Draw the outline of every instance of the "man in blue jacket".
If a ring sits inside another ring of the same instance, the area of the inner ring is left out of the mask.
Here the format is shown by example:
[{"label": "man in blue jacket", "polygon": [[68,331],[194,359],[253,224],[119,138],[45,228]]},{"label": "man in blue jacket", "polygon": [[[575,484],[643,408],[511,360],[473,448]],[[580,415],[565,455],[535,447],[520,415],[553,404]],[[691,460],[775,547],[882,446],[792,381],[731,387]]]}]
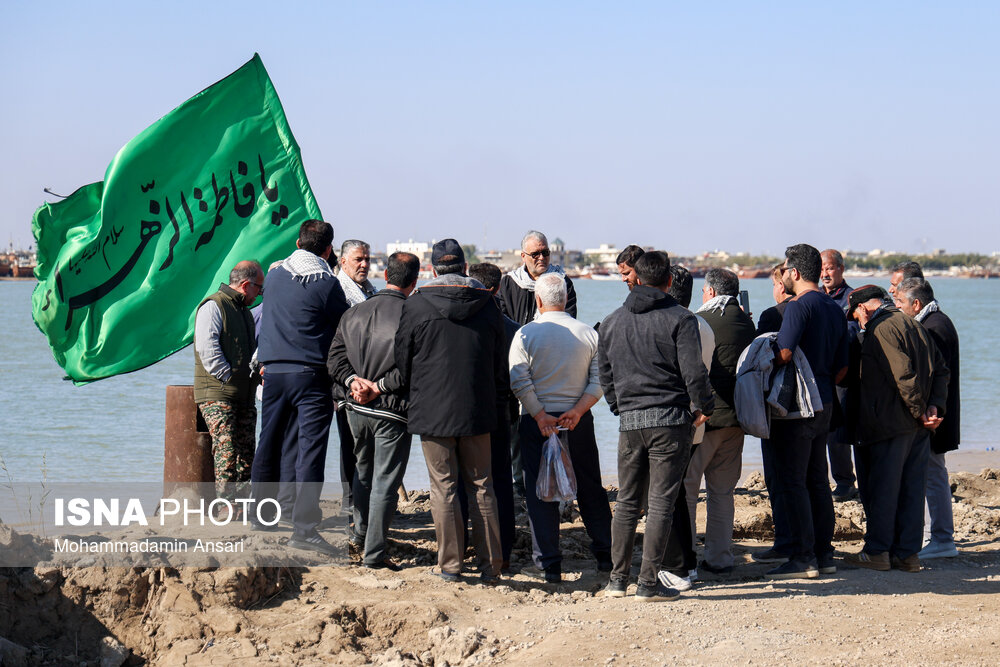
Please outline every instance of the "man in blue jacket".
[{"label": "man in blue jacket", "polygon": [[251,474],[254,496],[259,502],[268,498],[277,498],[284,518],[290,516],[295,528],[288,546],[334,555],[338,552],[316,530],[322,517],[319,501],[323,483],[327,446],[334,409],[326,361],[330,345],[342,315],[349,308],[343,292],[327,261],[332,251],[333,230],[329,223],[319,220],[308,220],[301,225],[296,251],[268,273],[264,282],[264,298],[258,357],[264,368],[261,435]]}]

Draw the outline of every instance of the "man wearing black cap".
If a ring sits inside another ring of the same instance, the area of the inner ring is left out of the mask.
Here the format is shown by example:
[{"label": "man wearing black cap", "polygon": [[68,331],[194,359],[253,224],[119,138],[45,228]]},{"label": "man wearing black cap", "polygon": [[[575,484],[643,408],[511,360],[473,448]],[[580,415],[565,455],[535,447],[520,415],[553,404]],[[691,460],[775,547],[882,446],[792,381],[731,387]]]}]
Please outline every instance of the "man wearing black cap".
[{"label": "man wearing black cap", "polygon": [[867,524],[864,547],[860,552],[848,555],[844,561],[855,566],[884,571],[892,567],[908,572],[918,572],[921,568],[918,553],[922,547],[925,490],[931,431],[941,424],[944,415],[950,374],[943,357],[924,328],[897,308],[881,287],[868,285],[857,289],[849,296],[849,313],[862,327],[858,432],[859,444],[855,452]]},{"label": "man wearing black cap", "polygon": [[420,435],[431,484],[431,503],[438,546],[438,565],[434,573],[449,581],[459,581],[465,549],[462,516],[456,489],[461,478],[469,498],[473,540],[481,565],[482,580],[492,582],[500,575],[502,559],[496,501],[491,476],[490,432],[496,427],[498,396],[506,397],[507,348],[502,317],[493,295],[481,283],[466,276],[467,266],[462,248],[455,239],[445,239],[432,246],[432,263],[435,277],[405,301],[395,341],[396,365],[409,392],[408,432]]}]

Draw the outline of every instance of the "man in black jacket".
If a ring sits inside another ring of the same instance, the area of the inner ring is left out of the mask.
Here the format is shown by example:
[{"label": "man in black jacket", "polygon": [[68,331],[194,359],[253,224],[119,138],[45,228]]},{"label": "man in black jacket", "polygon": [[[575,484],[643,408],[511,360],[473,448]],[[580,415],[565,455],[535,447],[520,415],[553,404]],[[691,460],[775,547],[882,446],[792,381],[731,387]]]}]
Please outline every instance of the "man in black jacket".
[{"label": "man in black jacket", "polygon": [[707,499],[707,509],[704,558],[699,567],[714,574],[727,574],[732,571],[734,560],[731,548],[734,517],[734,492],[742,470],[742,454],[745,435],[736,418],[734,399],[737,366],[741,353],[755,338],[755,330],[752,320],[742,309],[737,298],[739,291],[739,279],[735,273],[727,269],[713,268],[707,272],[702,294],[703,304],[696,313],[706,321],[714,333],[715,346],[709,375],[716,407],[707,424],[703,440],[693,451],[685,479],[686,494],[693,535],[699,489],[704,476]]},{"label": "man in black jacket", "polygon": [[955,557],[958,553],[953,537],[954,530],[951,489],[945,459],[946,452],[956,450],[960,443],[960,367],[959,338],[953,322],[940,308],[930,283],[920,278],[912,278],[901,281],[897,288],[894,301],[901,311],[922,323],[943,356],[950,372],[946,405],[946,419],[931,434],[926,493],[929,524],[925,529],[925,538],[930,540],[918,554],[920,559]]},{"label": "man in black jacket", "polygon": [[690,455],[692,428],[704,422],[714,406],[707,371],[702,361],[700,339],[696,317],[667,294],[671,282],[669,257],[663,251],[650,251],[636,261],[637,282],[624,304],[602,321],[598,351],[599,374],[605,397],[612,412],[620,417],[618,460],[619,493],[612,526],[612,552],[613,568],[605,594],[610,597],[624,597],[631,567],[635,533],[645,489],[648,481],[648,510],[637,598],[642,601],[658,601],[676,598],[678,591],[658,585],[657,576],[666,546],[675,501]]},{"label": "man in black jacket", "polygon": [[449,581],[459,580],[465,549],[461,513],[456,491],[460,470],[471,504],[472,533],[484,581],[493,581],[499,576],[502,561],[496,503],[491,476],[490,432],[496,427],[498,395],[505,396],[506,343],[502,318],[492,294],[482,284],[467,277],[464,253],[455,239],[446,239],[433,245],[432,262],[436,278],[423,286],[405,302],[395,342],[396,364],[410,393],[408,432],[420,435],[431,484],[431,503],[438,545],[438,575]]},{"label": "man in black jacket", "polygon": [[353,538],[364,545],[363,564],[369,568],[400,569],[387,556],[386,545],[388,530],[397,505],[398,493],[408,461],[411,437],[406,431],[407,401],[394,355],[394,343],[405,299],[415,289],[419,270],[419,259],[410,253],[394,253],[389,258],[385,274],[386,288],[350,309],[342,318],[330,349],[327,365],[337,393],[344,399],[349,427],[353,435],[356,466],[353,489]]},{"label": "man in black jacket", "polygon": [[[563,273],[562,267],[550,264],[550,251],[546,236],[539,231],[529,231],[523,238],[521,244],[521,256],[523,264],[513,271],[503,276],[501,280],[498,295],[503,313],[512,319],[523,325],[533,320],[536,313],[534,282],[539,276],[551,272]],[[568,298],[565,311],[575,318],[577,314],[577,296],[571,280],[566,278]]]}]

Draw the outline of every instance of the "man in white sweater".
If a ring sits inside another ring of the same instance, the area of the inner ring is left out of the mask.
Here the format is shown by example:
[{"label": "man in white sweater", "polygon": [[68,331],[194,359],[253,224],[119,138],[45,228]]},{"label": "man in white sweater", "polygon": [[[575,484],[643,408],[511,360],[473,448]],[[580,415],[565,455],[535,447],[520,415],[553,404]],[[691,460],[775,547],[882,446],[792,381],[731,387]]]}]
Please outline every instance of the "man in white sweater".
[{"label": "man in white sweater", "polygon": [[538,316],[519,330],[509,352],[511,389],[522,405],[519,428],[525,477],[525,491],[532,536],[534,562],[550,584],[561,581],[561,554],[559,548],[559,503],[539,501],[535,490],[543,444],[548,436],[563,428],[577,482],[577,500],[581,516],[592,542],[590,547],[602,572],[611,570],[611,510],[602,482],[598,451],[590,409],[602,396],[597,367],[598,332],[565,313],[567,297],[566,282],[560,274],[545,274],[536,279],[535,294]]}]

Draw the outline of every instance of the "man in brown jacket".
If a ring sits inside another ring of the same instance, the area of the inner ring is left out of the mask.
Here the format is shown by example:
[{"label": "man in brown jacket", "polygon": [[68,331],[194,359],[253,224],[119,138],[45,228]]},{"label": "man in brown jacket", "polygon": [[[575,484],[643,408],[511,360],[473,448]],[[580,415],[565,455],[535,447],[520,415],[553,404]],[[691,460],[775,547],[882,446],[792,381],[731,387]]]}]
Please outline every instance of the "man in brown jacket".
[{"label": "man in brown jacket", "polygon": [[867,525],[864,548],[859,553],[847,555],[846,562],[856,566],[885,571],[893,567],[909,572],[920,571],[919,551],[922,545],[924,492],[929,454],[930,432],[943,422],[949,373],[945,360],[924,328],[893,305],[883,288],[870,285],[855,290],[849,298],[849,313],[862,327],[860,406],[856,458]]}]

